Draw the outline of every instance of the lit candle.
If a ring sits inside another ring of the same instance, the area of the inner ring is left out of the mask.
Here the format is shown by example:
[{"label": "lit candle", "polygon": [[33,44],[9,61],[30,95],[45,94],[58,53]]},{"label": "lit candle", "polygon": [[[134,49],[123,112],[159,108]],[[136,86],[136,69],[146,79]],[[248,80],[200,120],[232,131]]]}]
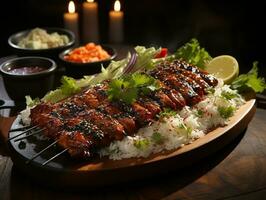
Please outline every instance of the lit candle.
[{"label": "lit candle", "polygon": [[77,43],[79,43],[79,39],[78,22],[78,13],[75,12],[75,5],[73,1],[70,1],[68,5],[68,13],[64,13],[64,24],[65,28],[70,30],[75,34],[76,42]]},{"label": "lit candle", "polygon": [[114,4],[114,10],[109,12],[109,39],[111,43],[121,43],[123,40],[123,17],[124,13],[121,11],[121,5],[119,1],[120,0],[116,0]]},{"label": "lit candle", "polygon": [[98,22],[98,6],[97,2],[94,2],[94,0],[87,0],[87,1],[83,3],[83,41],[84,43],[91,42],[95,42],[97,43],[99,39]]}]

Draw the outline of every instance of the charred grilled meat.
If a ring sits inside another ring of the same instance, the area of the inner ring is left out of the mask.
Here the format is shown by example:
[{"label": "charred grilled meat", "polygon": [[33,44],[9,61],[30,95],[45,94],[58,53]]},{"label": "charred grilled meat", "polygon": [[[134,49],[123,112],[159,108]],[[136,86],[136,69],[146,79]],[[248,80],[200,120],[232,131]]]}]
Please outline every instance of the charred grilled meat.
[{"label": "charred grilled meat", "polygon": [[192,106],[201,101],[206,93],[208,88],[216,86],[219,82],[214,77],[203,71],[182,61],[177,60],[172,62],[164,62],[159,64],[157,68],[147,73],[148,75],[153,77],[158,81],[160,88],[147,94],[141,94],[133,103],[128,104],[120,100],[116,101],[111,101],[108,97],[108,80],[102,83],[92,87],[82,92],[55,104],[45,103],[40,104],[31,110],[32,125],[36,125],[45,129],[44,134],[48,137],[58,141],[58,144],[63,148],[68,149],[69,154],[74,157],[90,157],[100,148],[108,145],[115,140],[121,140],[127,135],[133,135],[142,127],[152,122],[157,119],[158,114],[166,108],[175,110],[179,110],[188,105]]}]

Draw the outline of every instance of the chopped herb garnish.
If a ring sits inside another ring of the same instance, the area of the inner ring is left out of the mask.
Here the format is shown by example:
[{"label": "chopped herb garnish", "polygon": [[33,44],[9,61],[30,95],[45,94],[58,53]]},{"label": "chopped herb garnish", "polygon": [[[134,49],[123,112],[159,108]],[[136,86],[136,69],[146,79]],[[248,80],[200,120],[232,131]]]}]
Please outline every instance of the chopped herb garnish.
[{"label": "chopped herb garnish", "polygon": [[207,89],[207,93],[210,94],[214,94],[215,93],[215,89],[212,87],[211,87]]},{"label": "chopped herb garnish", "polygon": [[191,127],[187,127],[184,123],[180,123],[179,126],[180,129],[184,129],[186,132],[188,138],[190,136],[192,132],[192,128]]},{"label": "chopped herb garnish", "polygon": [[108,94],[108,98],[111,100],[121,100],[129,104],[133,103],[136,100],[138,96],[142,94],[146,95],[153,91],[159,89],[159,84],[157,80],[150,76],[145,74],[137,73],[133,73],[135,74],[125,76],[121,78],[112,80],[109,85]]},{"label": "chopped herb garnish", "polygon": [[182,129],[186,129],[186,126],[182,123],[180,123],[178,127]]},{"label": "chopped herb garnish", "polygon": [[233,116],[233,114],[235,110],[236,109],[232,106],[225,107],[221,106],[222,107],[218,107],[218,111],[221,117],[225,119],[227,119],[232,116]]},{"label": "chopped herb garnish", "polygon": [[204,114],[205,113],[201,110],[197,110],[196,115],[198,117],[202,117]]},{"label": "chopped herb garnish", "polygon": [[187,127],[186,131],[187,129],[187,136],[190,136],[192,132],[192,128],[191,127]]},{"label": "chopped herb garnish", "polygon": [[159,113],[159,118],[168,117],[177,115],[177,112],[169,108],[164,108],[162,112]]},{"label": "chopped herb garnish", "polygon": [[119,152],[120,151],[118,147],[113,148],[115,149],[110,149],[109,147],[109,154],[114,154]]},{"label": "chopped herb garnish", "polygon": [[149,146],[150,143],[148,139],[138,139],[140,140],[135,140],[134,142],[134,146],[138,149],[144,150],[145,149]]},{"label": "chopped herb garnish", "polygon": [[152,138],[153,141],[157,144],[158,144],[162,143],[163,139],[164,139],[162,135],[160,135],[162,134],[158,132],[154,132],[151,138]]},{"label": "chopped herb garnish", "polygon": [[233,99],[234,98],[238,97],[239,96],[235,93],[230,92],[222,91],[221,95],[224,99],[229,100]]}]

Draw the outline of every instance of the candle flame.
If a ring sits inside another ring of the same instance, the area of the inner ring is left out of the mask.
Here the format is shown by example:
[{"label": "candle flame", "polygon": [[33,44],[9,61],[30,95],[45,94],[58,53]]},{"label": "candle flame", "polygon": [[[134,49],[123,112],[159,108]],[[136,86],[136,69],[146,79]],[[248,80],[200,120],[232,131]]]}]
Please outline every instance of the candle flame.
[{"label": "candle flame", "polygon": [[73,1],[70,1],[68,5],[68,12],[71,13],[75,13],[75,5]]},{"label": "candle flame", "polygon": [[116,11],[120,11],[121,7],[120,1],[118,0],[116,0],[114,4],[114,10]]},{"label": "candle flame", "polygon": [[95,1],[93,0],[87,0],[87,2],[92,3]]}]

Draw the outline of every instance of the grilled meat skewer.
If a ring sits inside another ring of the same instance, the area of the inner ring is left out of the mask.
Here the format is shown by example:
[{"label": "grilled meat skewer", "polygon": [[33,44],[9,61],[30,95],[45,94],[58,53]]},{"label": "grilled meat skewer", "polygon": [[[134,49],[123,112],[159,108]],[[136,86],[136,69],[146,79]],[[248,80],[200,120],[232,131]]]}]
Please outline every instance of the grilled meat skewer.
[{"label": "grilled meat skewer", "polygon": [[201,96],[205,94],[206,94],[206,90],[209,86],[210,87],[207,82],[204,81],[199,74],[192,73],[191,71],[188,71],[180,68],[176,65],[171,64],[171,65],[166,64],[166,66],[156,68],[153,73],[156,74],[156,71],[159,72],[161,71],[176,75],[177,78],[180,79],[185,79],[186,82],[189,82],[194,91],[200,95]]},{"label": "grilled meat skewer", "polygon": [[155,78],[156,78],[160,80],[168,86],[175,89],[176,90],[182,94],[186,101],[189,105],[193,105],[201,101],[201,96],[196,93],[193,89],[190,83],[186,81],[183,77],[180,76],[178,77],[173,74],[168,73],[164,71],[155,71],[150,74]]},{"label": "grilled meat skewer", "polygon": [[173,61],[173,63],[181,68],[186,70],[189,71],[190,71],[196,74],[199,74],[203,80],[207,82],[209,85],[214,87],[215,86],[218,84],[218,80],[212,76],[210,75],[205,71],[201,70],[198,68],[187,63],[183,61],[178,60],[174,60],[176,61]]},{"label": "grilled meat skewer", "polygon": [[46,128],[44,134],[53,139],[57,139],[60,146],[67,149],[70,155],[74,157],[90,157],[100,148],[108,145],[115,140],[121,140],[127,135],[133,135],[142,127],[156,120],[159,113],[165,108],[170,108],[174,110],[179,110],[188,105],[194,105],[203,99],[207,88],[216,86],[218,82],[216,79],[207,73],[181,61],[173,61],[172,63],[164,62],[159,64],[157,68],[148,73],[156,79],[157,79],[161,87],[145,96],[143,94],[131,104],[127,104],[120,100],[113,102],[108,99],[107,91],[109,86],[107,81],[92,87],[82,92],[55,104],[45,103],[40,104],[31,110],[31,114],[32,124],[37,125],[41,128]]}]

